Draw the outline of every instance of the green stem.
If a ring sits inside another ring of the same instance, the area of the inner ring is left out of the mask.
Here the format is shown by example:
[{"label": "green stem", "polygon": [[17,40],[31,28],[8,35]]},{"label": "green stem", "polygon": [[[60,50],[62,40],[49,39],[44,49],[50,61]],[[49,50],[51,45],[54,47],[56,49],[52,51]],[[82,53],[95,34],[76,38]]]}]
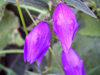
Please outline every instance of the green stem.
[{"label": "green stem", "polygon": [[5,54],[18,53],[23,53],[23,50],[21,49],[11,49],[9,50],[0,50],[0,56],[1,54]]},{"label": "green stem", "polygon": [[20,1],[16,0],[16,2],[19,13],[23,26],[26,34],[28,34],[27,28],[25,24],[25,23],[22,12],[20,7],[19,2]]},{"label": "green stem", "polygon": [[27,8],[25,8],[25,9],[28,14],[35,25],[37,25],[36,21],[34,20],[31,14]]},{"label": "green stem", "polygon": [[52,62],[52,55],[49,49],[48,61],[48,68],[51,68]]},{"label": "green stem", "polygon": [[[51,69],[52,61],[52,54],[49,49],[48,60],[48,68]],[[53,42],[53,34],[52,25],[50,25],[51,37],[50,46],[52,50]],[[52,5],[50,0],[48,4],[49,6],[50,18],[53,18],[51,17],[52,15],[51,11]]]},{"label": "green stem", "polygon": [[[52,54],[50,50],[49,49],[48,61],[48,67],[50,70],[52,63]],[[51,32],[51,37],[50,46],[52,50],[53,42],[53,38],[52,33],[53,35],[52,24],[50,28]]]}]

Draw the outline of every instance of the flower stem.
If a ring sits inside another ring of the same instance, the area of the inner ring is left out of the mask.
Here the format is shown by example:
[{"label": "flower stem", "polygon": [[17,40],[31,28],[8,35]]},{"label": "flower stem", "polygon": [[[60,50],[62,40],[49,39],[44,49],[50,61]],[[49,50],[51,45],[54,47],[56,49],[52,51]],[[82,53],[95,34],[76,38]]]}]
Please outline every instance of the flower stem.
[{"label": "flower stem", "polygon": [[9,50],[0,50],[0,56],[1,54],[5,54],[18,53],[23,53],[23,50],[21,49],[11,49]]},{"label": "flower stem", "polygon": [[[52,54],[50,50],[49,49],[48,61],[48,68],[51,69],[52,67],[51,68],[52,62]],[[53,34],[52,25],[50,25],[51,37],[50,46],[53,51],[52,47],[53,45]],[[51,17],[49,18],[52,18],[52,12],[50,11],[52,11],[51,7],[52,9],[52,4],[51,0],[50,0],[48,6],[49,4],[49,10]]]},{"label": "flower stem", "polygon": [[[52,62],[52,54],[50,50],[49,49],[48,61],[48,68],[51,68]],[[51,31],[51,38],[50,47],[52,50],[53,40],[52,33],[53,35],[52,24],[50,29]]]},{"label": "flower stem", "polygon": [[52,55],[50,51],[49,50],[48,62],[48,68],[51,68],[52,60]]},{"label": "flower stem", "polygon": [[28,34],[27,27],[26,27],[25,23],[22,12],[20,7],[19,2],[20,1],[16,0],[17,7],[19,12],[20,17],[24,28],[26,35]]}]

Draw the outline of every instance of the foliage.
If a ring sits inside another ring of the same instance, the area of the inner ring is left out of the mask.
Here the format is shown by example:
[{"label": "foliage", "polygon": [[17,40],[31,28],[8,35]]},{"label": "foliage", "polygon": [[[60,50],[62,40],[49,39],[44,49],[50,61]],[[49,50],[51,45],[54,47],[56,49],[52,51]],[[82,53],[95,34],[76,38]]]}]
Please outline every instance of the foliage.
[{"label": "foliage", "polygon": [[83,21],[84,21],[84,25],[86,25],[81,29],[80,29],[79,33],[83,35],[93,36],[96,37],[100,37],[100,20],[98,19],[96,19],[90,16],[83,13],[80,13],[80,15]]},{"label": "foliage", "polygon": [[4,15],[1,22],[0,23],[0,42],[3,42],[1,43],[0,44],[0,49],[1,49],[5,46],[12,41],[13,37],[12,36],[13,33],[15,28],[17,28],[18,24],[18,18],[14,15],[15,14],[9,11],[5,10]]}]

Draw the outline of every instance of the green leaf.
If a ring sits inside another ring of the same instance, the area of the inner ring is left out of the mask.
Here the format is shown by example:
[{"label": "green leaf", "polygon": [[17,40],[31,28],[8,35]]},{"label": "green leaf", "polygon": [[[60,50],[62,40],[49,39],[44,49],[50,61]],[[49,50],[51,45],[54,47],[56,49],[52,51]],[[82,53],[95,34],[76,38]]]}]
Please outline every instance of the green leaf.
[{"label": "green leaf", "polygon": [[[36,7],[39,8],[46,8],[47,5],[48,7],[48,4],[47,4],[49,0],[19,0],[19,3],[22,4],[23,4]],[[16,0],[6,0],[9,2],[16,3]]]},{"label": "green leaf", "polygon": [[[56,59],[58,59],[58,63],[61,65],[61,59],[58,58],[62,58],[61,57],[62,48],[60,42],[58,42],[54,44],[53,47],[53,52],[54,52],[56,57],[58,57]],[[58,67],[58,64],[56,62],[54,57],[53,59],[53,66]]]},{"label": "green leaf", "polygon": [[[36,11],[42,14],[46,14],[47,11],[46,10],[48,7],[48,1],[50,0],[19,0],[20,5],[22,8],[26,8],[31,10]],[[6,0],[9,2],[16,3],[16,0]]]},{"label": "green leaf", "polygon": [[[50,73],[53,73],[59,75],[57,74],[62,75],[64,74],[61,62],[61,56],[62,48],[60,44],[60,42],[55,43],[53,45],[53,49],[49,51],[52,53],[52,69]],[[46,53],[46,57],[48,54],[49,53]],[[49,49],[50,49],[50,48],[49,47]]]},{"label": "green leaf", "polygon": [[[59,68],[57,67],[53,67],[52,72],[53,74],[53,75],[58,75],[63,75]],[[52,75],[51,73],[47,75]],[[53,59],[53,61],[54,61],[54,60]]]},{"label": "green leaf", "polygon": [[90,70],[87,74],[88,75],[89,75],[93,74],[96,70],[100,68],[100,64],[99,66],[97,66]]},{"label": "green leaf", "polygon": [[0,22],[4,14],[5,6],[6,3],[5,0],[0,0]]},{"label": "green leaf", "polygon": [[[83,59],[86,73],[88,74],[88,72],[92,70],[94,68],[100,65],[100,59],[99,61],[100,57],[99,58],[100,54],[100,38],[96,38],[85,36],[81,36],[83,35],[76,34],[76,35],[73,41],[72,47],[79,55],[82,59]],[[100,73],[99,68],[97,68],[96,71],[95,70],[93,74],[89,74],[92,75],[99,75]]]},{"label": "green leaf", "polygon": [[80,13],[80,15],[82,19],[85,26],[86,27],[84,27],[81,29],[80,29],[79,33],[83,35],[92,36],[96,37],[100,37],[100,20],[92,17],[86,14],[82,13]]},{"label": "green leaf", "polygon": [[[18,55],[10,55],[12,54],[8,55],[7,56],[8,59],[6,59],[7,63],[9,63],[9,68],[11,68],[15,73],[16,71],[17,75],[24,75],[25,71],[28,69],[29,65],[24,62],[24,60],[23,55],[19,54],[20,55],[16,54]],[[31,66],[33,67],[32,64]]]},{"label": "green leaf", "polygon": [[[28,71],[26,71],[25,75],[41,75],[41,74]],[[48,75],[59,75],[57,74],[45,74]]]},{"label": "green leaf", "polygon": [[20,5],[20,7],[30,9],[28,10],[32,10],[40,13],[45,15],[47,12],[46,10],[37,8],[35,7],[23,4],[24,5]]},{"label": "green leaf", "polygon": [[20,35],[21,34],[16,33],[14,41],[11,43],[18,44],[16,45],[20,46],[24,45],[24,41]]},{"label": "green leaf", "polygon": [[89,15],[96,18],[95,14],[88,8],[89,7],[85,5],[82,1],[78,0],[65,0],[68,4],[78,9],[79,10],[80,10]]},{"label": "green leaf", "polygon": [[94,0],[96,3],[97,7],[99,7],[100,9],[100,0]]},{"label": "green leaf", "polygon": [[25,75],[40,75],[38,73],[30,72],[31,71],[26,71]]},{"label": "green leaf", "polygon": [[9,75],[18,75],[10,69],[6,67],[1,64],[0,63],[0,68],[1,70],[5,70],[8,74]]},{"label": "green leaf", "polygon": [[0,23],[0,43],[1,41],[0,45],[0,49],[1,49],[9,43],[11,43],[12,38],[13,40],[12,35],[13,33],[15,28],[17,28],[18,24],[18,18],[14,15],[15,14],[9,11],[5,10],[4,15],[1,22]]}]

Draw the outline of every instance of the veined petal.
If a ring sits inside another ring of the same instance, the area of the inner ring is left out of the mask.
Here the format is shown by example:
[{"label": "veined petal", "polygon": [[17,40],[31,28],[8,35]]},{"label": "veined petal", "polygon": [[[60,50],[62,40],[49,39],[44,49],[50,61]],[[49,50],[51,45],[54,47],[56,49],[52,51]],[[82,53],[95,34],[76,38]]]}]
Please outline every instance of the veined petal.
[{"label": "veined petal", "polygon": [[75,51],[71,48],[70,49],[68,53],[67,53],[63,51],[62,54],[61,58],[63,69],[65,73],[65,75],[85,75],[85,70],[83,65],[83,61],[82,60]]},{"label": "veined petal", "polygon": [[[41,58],[41,60],[37,63],[40,63],[42,59],[44,55],[48,49],[50,45],[50,36],[51,36],[49,27],[47,23],[42,21],[43,22],[40,22],[37,26],[32,29],[30,33],[26,36],[25,40],[24,49],[24,61],[26,61],[30,62],[30,64],[34,62],[36,59]],[[42,55],[42,58],[41,57]]]},{"label": "veined petal", "polygon": [[76,19],[76,18],[73,11],[72,12],[71,8],[66,5],[62,3],[58,4],[54,11],[53,16],[53,30],[60,40],[62,46],[64,50],[68,50],[71,46],[72,42],[72,40],[76,31],[78,27],[78,25]]}]

